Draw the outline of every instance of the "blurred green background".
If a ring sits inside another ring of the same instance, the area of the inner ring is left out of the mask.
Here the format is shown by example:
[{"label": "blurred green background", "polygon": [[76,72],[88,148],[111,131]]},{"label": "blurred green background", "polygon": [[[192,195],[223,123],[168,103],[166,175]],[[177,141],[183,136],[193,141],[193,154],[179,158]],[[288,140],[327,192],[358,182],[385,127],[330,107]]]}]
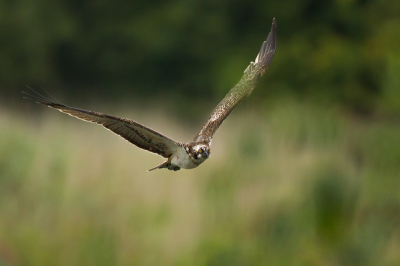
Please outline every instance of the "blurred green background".
[{"label": "blurred green background", "polygon": [[[217,0],[132,1],[0,0],[0,266],[17,265],[400,265],[400,0],[329,0],[239,1]],[[212,157],[196,169],[173,172],[165,170],[144,171],[162,162],[162,158],[139,149],[98,126],[86,123],[22,99],[21,91],[28,85],[38,90],[43,87],[59,100],[69,105],[133,119],[180,141],[191,141],[213,108],[239,79],[250,61],[254,60],[269,31],[273,16],[277,19],[278,47],[272,64],[250,97],[232,113],[214,136]]]}]

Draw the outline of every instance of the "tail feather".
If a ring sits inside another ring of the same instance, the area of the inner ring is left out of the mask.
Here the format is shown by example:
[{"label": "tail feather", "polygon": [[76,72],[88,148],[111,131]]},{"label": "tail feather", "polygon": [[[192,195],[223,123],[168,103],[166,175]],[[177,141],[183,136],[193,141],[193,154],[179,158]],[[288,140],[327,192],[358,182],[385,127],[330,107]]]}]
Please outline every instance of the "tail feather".
[{"label": "tail feather", "polygon": [[168,167],[170,163],[167,161],[165,162],[164,162],[160,164],[155,167],[148,170],[146,171],[152,171],[156,169],[168,168]]}]

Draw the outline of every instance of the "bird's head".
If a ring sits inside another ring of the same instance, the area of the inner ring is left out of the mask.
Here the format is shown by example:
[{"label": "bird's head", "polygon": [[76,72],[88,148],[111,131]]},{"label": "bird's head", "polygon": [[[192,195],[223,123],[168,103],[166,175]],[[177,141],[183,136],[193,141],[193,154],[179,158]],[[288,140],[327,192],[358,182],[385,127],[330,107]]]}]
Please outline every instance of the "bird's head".
[{"label": "bird's head", "polygon": [[211,151],[208,145],[200,143],[189,143],[186,148],[187,153],[194,159],[203,161],[209,157],[211,152]]}]

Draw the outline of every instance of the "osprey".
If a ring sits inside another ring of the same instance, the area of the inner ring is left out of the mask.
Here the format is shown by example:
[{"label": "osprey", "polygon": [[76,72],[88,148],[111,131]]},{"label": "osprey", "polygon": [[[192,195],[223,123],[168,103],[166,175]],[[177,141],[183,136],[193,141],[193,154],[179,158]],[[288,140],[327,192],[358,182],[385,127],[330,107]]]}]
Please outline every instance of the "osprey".
[{"label": "osprey", "polygon": [[32,90],[34,95],[22,92],[29,96],[24,98],[33,100],[39,103],[58,110],[82,120],[99,124],[119,135],[138,147],[160,155],[168,160],[147,171],[165,168],[176,171],[181,168],[190,169],[197,167],[209,157],[211,152],[210,148],[213,136],[219,127],[225,119],[239,103],[247,98],[255,87],[258,81],[268,68],[272,60],[275,53],[277,44],[276,29],[276,21],[274,17],[272,24],[271,30],[267,38],[263,43],[255,61],[251,63],[246,69],[242,78],[228,93],[212,112],[208,118],[200,131],[191,142],[183,143],[175,141],[147,127],[129,119],[116,117],[105,114],[67,106],[58,101],[50,96],[52,99],[46,97]]}]

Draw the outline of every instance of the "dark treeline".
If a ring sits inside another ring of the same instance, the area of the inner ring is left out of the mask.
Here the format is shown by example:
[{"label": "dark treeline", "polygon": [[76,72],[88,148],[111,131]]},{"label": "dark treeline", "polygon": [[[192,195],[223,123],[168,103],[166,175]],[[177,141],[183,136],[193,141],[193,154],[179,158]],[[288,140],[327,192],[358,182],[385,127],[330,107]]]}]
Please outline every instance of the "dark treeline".
[{"label": "dark treeline", "polygon": [[268,34],[273,16],[277,18],[278,30],[278,50],[267,76],[261,82],[266,89],[258,91],[259,99],[283,95],[309,99],[325,103],[339,103],[352,109],[367,111],[377,110],[392,113],[400,112],[400,0],[338,0],[232,1],[228,0],[122,1],[89,0],[81,1],[62,0],[12,1],[1,0],[0,5],[0,76],[1,94],[7,95],[26,85],[63,90],[65,95],[93,94],[99,97],[121,97],[128,96],[143,97],[173,95],[183,99],[195,96],[220,99],[238,80],[250,61],[254,59],[262,42]]}]

